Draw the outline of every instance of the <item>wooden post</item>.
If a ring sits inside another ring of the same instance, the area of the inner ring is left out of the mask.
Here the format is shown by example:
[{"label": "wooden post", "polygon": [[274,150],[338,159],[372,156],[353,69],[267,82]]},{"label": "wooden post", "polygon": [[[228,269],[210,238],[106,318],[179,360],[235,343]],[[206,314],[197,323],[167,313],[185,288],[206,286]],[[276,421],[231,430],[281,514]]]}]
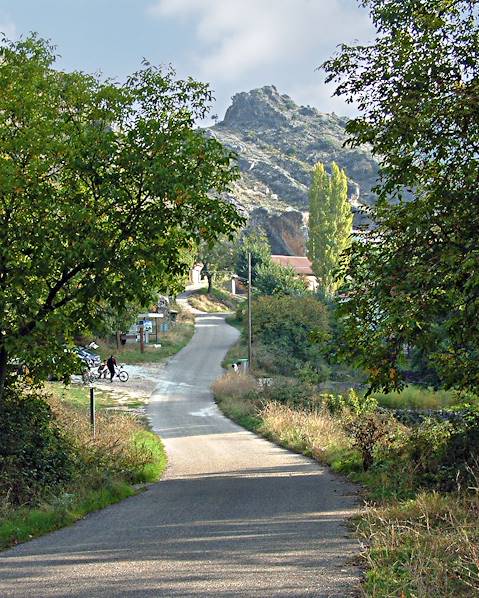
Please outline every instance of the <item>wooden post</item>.
[{"label": "wooden post", "polygon": [[251,257],[251,253],[248,253],[248,369],[250,373],[252,370],[252,274]]},{"label": "wooden post", "polygon": [[92,384],[90,387],[90,422],[93,438],[95,438],[96,434],[96,422],[95,405],[94,388]]},{"label": "wooden post", "polygon": [[140,349],[141,353],[144,353],[145,348],[144,341],[144,327],[145,326],[141,325],[139,330],[140,338]]}]

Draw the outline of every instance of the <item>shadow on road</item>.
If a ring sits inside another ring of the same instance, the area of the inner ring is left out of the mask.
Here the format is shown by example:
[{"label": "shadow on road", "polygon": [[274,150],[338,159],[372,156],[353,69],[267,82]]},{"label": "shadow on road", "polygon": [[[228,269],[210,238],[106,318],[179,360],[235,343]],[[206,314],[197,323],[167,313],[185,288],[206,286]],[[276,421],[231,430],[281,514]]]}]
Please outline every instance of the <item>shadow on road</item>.
[{"label": "shadow on road", "polygon": [[[344,559],[345,548],[352,552],[358,548],[356,542],[343,539],[346,531],[341,522],[349,512],[352,497],[344,496],[342,484],[325,496],[318,495],[318,479],[323,473],[303,462],[299,467],[259,467],[246,471],[230,471],[180,479],[165,480],[148,491],[98,515],[94,514],[70,530],[57,531],[54,546],[45,549],[41,540],[27,544],[29,556],[22,558],[22,547],[5,555],[0,565],[2,596],[34,596],[40,578],[43,596],[261,596],[347,596],[352,582],[350,576],[342,574],[338,566]],[[142,536],[140,546],[132,536],[131,517],[135,518],[134,537]],[[317,578],[324,595],[310,583]],[[65,579],[61,594],[57,585],[59,577]],[[185,510],[182,505],[194,503],[196,508]],[[48,580],[53,574],[56,581],[50,585]],[[282,581],[276,578],[280,566]]]}]

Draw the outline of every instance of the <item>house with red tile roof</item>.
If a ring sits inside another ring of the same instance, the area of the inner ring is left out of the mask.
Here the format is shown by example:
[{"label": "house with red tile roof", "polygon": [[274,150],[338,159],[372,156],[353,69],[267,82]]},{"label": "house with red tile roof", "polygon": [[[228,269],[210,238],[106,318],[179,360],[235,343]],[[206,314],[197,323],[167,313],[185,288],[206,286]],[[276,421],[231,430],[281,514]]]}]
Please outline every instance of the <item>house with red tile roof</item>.
[{"label": "house with red tile roof", "polygon": [[315,291],[318,286],[317,280],[312,270],[312,263],[307,257],[303,256],[273,255],[271,257],[273,262],[285,267],[291,267],[297,274],[305,279],[308,285],[309,289]]}]

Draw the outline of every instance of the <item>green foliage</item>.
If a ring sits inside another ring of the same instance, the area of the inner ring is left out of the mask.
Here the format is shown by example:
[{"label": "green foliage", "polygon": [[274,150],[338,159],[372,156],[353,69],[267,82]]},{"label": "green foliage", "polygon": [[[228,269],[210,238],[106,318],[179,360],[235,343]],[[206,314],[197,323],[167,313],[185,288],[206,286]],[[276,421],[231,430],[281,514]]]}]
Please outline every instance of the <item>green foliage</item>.
[{"label": "green foliage", "polygon": [[308,256],[312,263],[312,268],[322,290],[326,296],[334,294],[339,282],[335,274],[341,257],[350,244],[353,217],[348,199],[348,186],[346,173],[333,162],[331,168],[332,172],[330,177],[326,172],[324,165],[318,162],[314,168],[310,193],[308,247]]},{"label": "green foliage", "polygon": [[236,265],[238,240],[238,235],[235,236],[231,234],[228,236],[224,235],[212,244],[204,242],[199,245],[197,257],[197,261],[203,264],[201,275],[207,278],[208,282],[208,293],[211,293],[214,279],[221,275],[230,275],[234,274]]},{"label": "green foliage", "polygon": [[412,431],[407,446],[408,455],[414,466],[414,474],[418,485],[436,488],[447,491],[455,490],[459,488],[467,488],[476,483],[479,463],[479,414],[477,410],[471,409],[463,412],[462,417],[457,421],[440,421],[428,419]]},{"label": "green foliage", "polygon": [[271,259],[271,248],[267,236],[261,229],[255,228],[247,228],[242,231],[239,242],[236,259],[236,274],[246,282],[248,279],[248,253],[251,253],[252,283],[255,284],[257,275],[257,270],[260,265],[269,263]]},{"label": "green foliage", "polygon": [[365,0],[378,33],[373,44],[366,46],[342,46],[338,55],[324,65],[329,79],[339,83],[336,93],[357,104],[362,114],[348,122],[347,129],[353,147],[367,143],[381,160],[380,180],[376,190],[380,201],[371,214],[377,225],[365,240],[354,243],[342,274],[347,281],[343,306],[349,358],[356,357],[369,374],[372,388],[400,388],[405,346],[412,346],[422,351],[447,386],[477,391],[479,387],[479,292],[477,231],[479,227],[477,200],[479,122],[478,97],[479,65],[479,28],[476,1]]},{"label": "green foliage", "polygon": [[52,415],[50,407],[38,393],[33,392],[25,393],[21,387],[8,386],[0,407],[0,496],[5,496],[10,504],[18,505],[35,500],[70,481],[74,474],[76,460],[74,451]]},{"label": "green foliage", "polygon": [[270,260],[262,263],[256,267],[255,288],[259,293],[267,295],[291,295],[298,296],[306,294],[308,287],[306,282],[300,277],[296,273],[292,267],[285,267]]},{"label": "green foliage", "polygon": [[329,377],[331,373],[331,369],[325,361],[321,359],[317,359],[315,365],[309,362],[307,362],[298,368],[296,374],[299,380],[305,383],[316,385],[326,381]]},{"label": "green foliage", "polygon": [[394,409],[441,409],[451,407],[459,404],[463,402],[460,396],[456,392],[443,390],[434,390],[430,388],[422,388],[410,385],[403,388],[401,392],[391,392],[386,394],[380,393],[375,393],[372,395],[377,401],[379,406]]},{"label": "green foliage", "polygon": [[328,313],[324,305],[314,297],[265,296],[256,298],[253,303],[253,338],[255,343],[259,342],[288,354],[292,358],[308,361],[319,348],[311,345],[309,334],[313,328],[320,329],[327,336],[329,329]]},{"label": "green foliage", "polygon": [[97,328],[107,307],[120,312],[132,301],[148,304],[154,291],[173,289],[192,263],[193,251],[201,240],[211,243],[243,222],[233,205],[219,199],[237,176],[233,153],[195,128],[195,122],[206,115],[212,95],[207,85],[191,80],[177,80],[173,70],[162,70],[146,63],[122,85],[76,72],[68,73],[54,69],[55,53],[47,43],[33,36],[14,43],[7,40],[0,46],[0,179],[2,183],[0,214],[0,401],[7,363],[13,360],[28,364],[30,375],[39,381],[56,370],[67,373],[69,357],[62,345],[83,330]]},{"label": "green foliage", "polygon": [[321,396],[323,404],[332,415],[340,415],[345,412],[353,414],[355,416],[359,416],[365,413],[375,412],[378,405],[377,400],[372,396],[362,396],[352,389],[351,388],[347,394],[322,394]]},{"label": "green foliage", "polygon": [[290,406],[296,408],[304,408],[310,407],[312,403],[311,398],[314,392],[314,386],[306,382],[280,377],[275,377],[270,385],[264,386],[261,393],[261,397],[262,401],[272,401]]}]

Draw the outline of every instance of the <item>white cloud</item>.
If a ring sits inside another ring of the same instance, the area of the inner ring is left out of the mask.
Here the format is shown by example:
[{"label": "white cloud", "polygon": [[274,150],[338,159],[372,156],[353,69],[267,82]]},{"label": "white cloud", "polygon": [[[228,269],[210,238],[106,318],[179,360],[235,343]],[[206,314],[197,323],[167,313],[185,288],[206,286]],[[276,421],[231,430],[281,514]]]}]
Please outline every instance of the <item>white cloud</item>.
[{"label": "white cloud", "polygon": [[335,85],[331,83],[327,84],[323,82],[324,76],[317,74],[318,82],[310,84],[309,83],[289,86],[287,92],[298,105],[311,105],[317,107],[324,112],[334,112],[337,114],[345,116],[353,116],[357,114],[356,106],[346,103],[344,99],[333,95],[335,89]]},{"label": "white cloud", "polygon": [[358,10],[353,0],[159,0],[149,8],[149,13],[161,18],[179,19],[184,22],[192,23],[200,47],[194,61],[202,77],[218,81],[234,81],[269,67],[279,67],[290,68],[302,61],[310,62],[312,68],[318,64],[342,41],[351,41],[354,37],[361,38],[370,33],[371,27],[366,12]]}]

